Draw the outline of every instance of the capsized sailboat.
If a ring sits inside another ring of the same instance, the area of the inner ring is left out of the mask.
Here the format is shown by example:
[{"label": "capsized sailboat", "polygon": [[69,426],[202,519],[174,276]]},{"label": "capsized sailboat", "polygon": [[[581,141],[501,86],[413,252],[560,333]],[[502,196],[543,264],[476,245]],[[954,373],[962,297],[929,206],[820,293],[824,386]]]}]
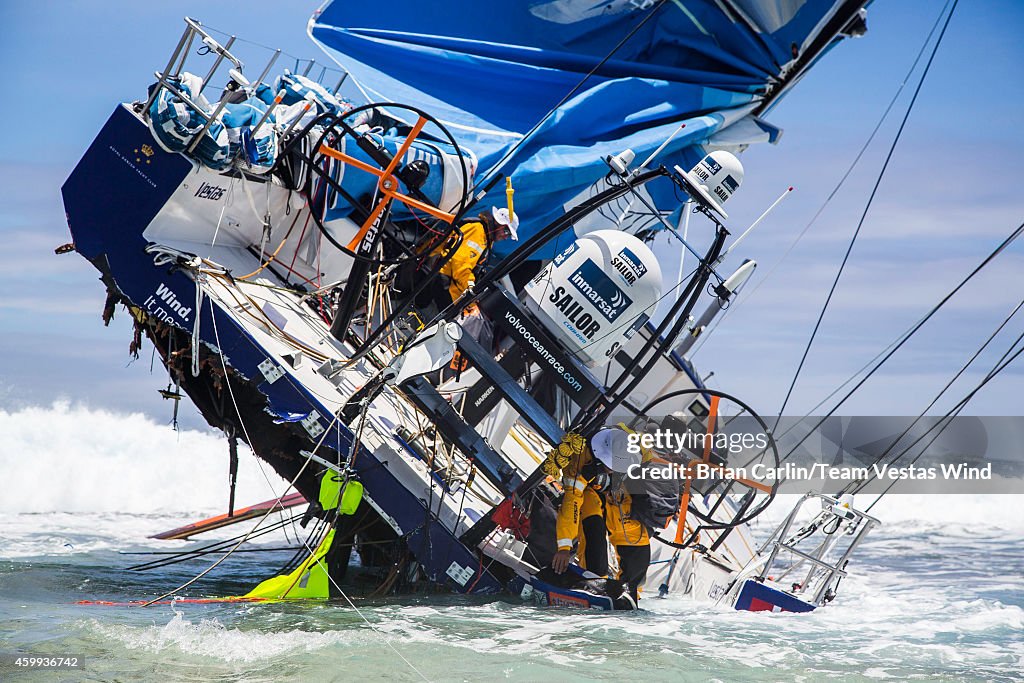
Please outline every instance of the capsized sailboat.
[{"label": "capsized sailboat", "polygon": [[[193,19],[145,97],[117,107],[62,189],[75,250],[97,267],[109,294],[105,315],[123,303],[135,318],[137,340],[150,339],[172,379],[212,424],[253,450],[307,500],[313,528],[291,567],[257,591],[262,598],[308,597],[309,574],[330,595],[339,594],[354,550],[385,592],[436,583],[467,594],[513,592],[547,604],[617,608],[616,596],[593,591],[592,578],[577,566],[563,582],[543,573],[553,554],[553,518],[563,484],[538,467],[564,437],[618,424],[637,433],[654,427],[713,436],[745,421],[766,439],[740,456],[705,446],[662,465],[719,467],[731,457],[778,461],[778,451],[764,421],[736,397],[706,388],[681,353],[751,274],[752,261],[722,273],[729,235],[725,203],[743,180],[736,154],[752,143],[777,141],[779,131],[761,118],[831,46],[864,30],[863,2],[583,2],[554,0],[485,6],[399,2],[384,15],[376,8],[333,1],[314,14],[308,32],[343,69],[305,64],[270,78],[278,53],[251,79],[231,46]],[[655,540],[648,585],[746,609],[807,611],[831,599],[853,548],[875,522],[845,501],[825,497],[819,523],[791,534],[793,519],[762,549],[755,547],[746,524],[771,503],[777,483],[714,477],[699,483],[683,475],[673,494],[677,510],[650,527]],[[462,229],[476,214],[502,208],[517,238],[490,242],[468,285],[445,300],[441,274],[468,241]],[[690,274],[666,275],[649,242],[662,230],[670,232],[697,261]],[[829,542],[808,553],[795,547],[834,516],[852,540],[841,553]],[[808,577],[782,586],[768,576],[782,554]],[[701,222],[684,238],[675,227],[692,214]],[[709,311],[695,323],[690,314],[702,303]]]}]

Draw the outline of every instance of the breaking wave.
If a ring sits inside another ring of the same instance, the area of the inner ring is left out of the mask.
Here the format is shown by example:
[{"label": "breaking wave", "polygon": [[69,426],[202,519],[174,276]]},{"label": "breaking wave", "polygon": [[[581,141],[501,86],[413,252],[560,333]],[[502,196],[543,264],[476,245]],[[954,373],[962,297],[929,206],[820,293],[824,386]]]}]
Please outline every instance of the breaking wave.
[{"label": "breaking wave", "polygon": [[[0,501],[0,513],[72,512],[109,513],[200,512],[222,511],[226,504],[228,463],[226,439],[217,431],[177,430],[139,413],[120,413],[58,401],[49,406],[33,406],[10,411],[0,409],[0,466],[5,484]],[[241,446],[237,498],[243,504],[263,501],[284,490],[286,484],[264,463],[262,473],[259,461]]]}]

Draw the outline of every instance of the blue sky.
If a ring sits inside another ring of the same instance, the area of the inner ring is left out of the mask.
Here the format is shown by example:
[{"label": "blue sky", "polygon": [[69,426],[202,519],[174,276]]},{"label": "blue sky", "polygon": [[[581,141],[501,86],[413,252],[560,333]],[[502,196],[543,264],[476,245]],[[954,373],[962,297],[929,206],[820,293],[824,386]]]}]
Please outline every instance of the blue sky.
[{"label": "blue sky", "polygon": [[[163,421],[171,412],[155,391],[167,382],[159,365],[150,373],[150,349],[129,365],[130,323],[122,311],[108,329],[99,321],[104,292],[93,268],[78,256],[53,256],[53,248],[69,240],[58,189],[118,101],[140,98],[154,71],[161,69],[181,33],[183,14],[299,56],[320,56],[304,32],[315,2],[117,2],[8,2],[0,5],[5,37],[0,46],[4,77],[0,115],[0,182],[5,187],[0,223],[6,254],[0,280],[0,408],[47,403],[58,397],[119,410],[141,410]],[[1018,37],[1024,24],[1024,5],[1013,0],[972,0],[959,6],[874,204],[791,403],[793,411],[807,410],[921,315],[1024,218],[1020,189],[1024,140],[1019,121],[1024,110],[1024,47]],[[754,147],[742,155],[747,178],[729,208],[733,228],[740,231],[789,184],[798,188],[744,245],[740,255],[760,261],[755,284],[769,271],[818,208],[870,132],[913,59],[942,5],[938,0],[877,0],[870,9],[866,37],[845,42],[823,59],[768,117],[786,131],[779,145]],[[912,83],[853,176],[798,247],[749,299],[743,298],[694,358],[703,375],[713,371],[712,385],[738,395],[766,415],[776,411],[911,92]],[[1024,243],[1005,253],[894,359],[848,406],[853,413],[916,414],[1024,294]],[[1024,374],[1013,368],[990,385],[971,405],[976,414],[1020,414]],[[990,363],[1024,327],[1023,313],[982,358]],[[979,377],[968,375],[953,394],[963,394]],[[184,423],[201,424],[190,407],[183,407]]]}]

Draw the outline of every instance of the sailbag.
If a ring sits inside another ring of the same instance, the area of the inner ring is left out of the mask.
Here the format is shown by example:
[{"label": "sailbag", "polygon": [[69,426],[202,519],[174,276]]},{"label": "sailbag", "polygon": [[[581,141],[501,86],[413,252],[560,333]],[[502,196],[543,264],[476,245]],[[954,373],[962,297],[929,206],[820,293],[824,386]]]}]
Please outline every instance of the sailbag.
[{"label": "sailbag", "polygon": [[[377,4],[331,1],[311,21],[309,32],[347,70],[367,101],[390,101],[417,106],[435,115],[479,160],[478,180],[483,186],[499,172],[516,176],[516,207],[525,217],[522,239],[560,215],[568,202],[581,199],[609,170],[603,159],[629,148],[642,161],[671,135],[677,133],[657,158],[659,163],[690,168],[711,146],[739,150],[752,143],[776,141],[780,131],[759,118],[815,60],[844,36],[862,34],[864,0],[662,0],[525,0],[496,3],[393,1],[383,13]],[[666,209],[678,207],[670,181],[647,187],[655,206]],[[500,205],[503,187],[498,183],[483,202]],[[515,245],[498,244],[494,252],[501,256]]]}]

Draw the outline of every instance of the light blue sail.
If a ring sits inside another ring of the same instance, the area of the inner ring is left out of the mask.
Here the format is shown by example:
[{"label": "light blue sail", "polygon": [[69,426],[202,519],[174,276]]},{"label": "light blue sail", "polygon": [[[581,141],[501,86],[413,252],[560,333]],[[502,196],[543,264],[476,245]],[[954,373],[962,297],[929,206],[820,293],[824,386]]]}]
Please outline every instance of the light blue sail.
[{"label": "light blue sail", "polygon": [[[692,166],[710,145],[738,149],[753,143],[775,141],[779,131],[759,118],[803,72],[844,36],[862,32],[864,1],[810,0],[537,0],[473,3],[456,0],[394,0],[385,5],[335,0],[318,11],[310,25],[311,36],[331,50],[369,101],[391,101],[416,106],[436,116],[479,161],[477,181],[502,173],[513,175],[524,237],[553,219],[609,172],[603,158],[629,148],[642,160],[685,124],[656,162]],[[658,208],[670,209],[678,205],[670,182],[651,183],[650,194]],[[503,204],[504,186],[500,183],[483,199],[483,204]],[[499,254],[516,246],[508,242],[497,245]]]}]

